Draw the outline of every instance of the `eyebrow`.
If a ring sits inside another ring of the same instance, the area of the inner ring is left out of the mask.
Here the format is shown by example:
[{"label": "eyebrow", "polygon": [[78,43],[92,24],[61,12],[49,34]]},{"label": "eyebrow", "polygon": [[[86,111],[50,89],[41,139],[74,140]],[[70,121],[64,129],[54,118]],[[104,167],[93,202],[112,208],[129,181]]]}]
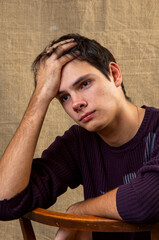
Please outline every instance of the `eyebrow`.
[{"label": "eyebrow", "polygon": [[[95,75],[90,73],[88,74],[84,74],[86,75],[81,76],[78,78],[76,80],[72,85],[72,87],[74,87],[80,83],[82,81],[92,75]],[[61,95],[62,93],[67,92],[65,90],[63,91],[58,91],[57,96]]]}]

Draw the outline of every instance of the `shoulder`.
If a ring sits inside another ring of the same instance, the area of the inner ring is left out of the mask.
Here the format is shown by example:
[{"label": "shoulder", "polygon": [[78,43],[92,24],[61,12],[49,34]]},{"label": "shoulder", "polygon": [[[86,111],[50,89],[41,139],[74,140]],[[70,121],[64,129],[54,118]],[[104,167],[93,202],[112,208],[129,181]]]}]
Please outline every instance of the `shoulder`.
[{"label": "shoulder", "polygon": [[143,105],[142,108],[143,108],[147,111],[146,112],[153,114],[155,114],[159,116],[159,108],[147,106]]},{"label": "shoulder", "polygon": [[148,127],[149,125],[149,129],[153,129],[151,130],[158,128],[159,128],[159,109],[154,107],[142,106],[142,108],[145,108],[146,112],[145,110],[145,115],[143,123],[144,122]]}]

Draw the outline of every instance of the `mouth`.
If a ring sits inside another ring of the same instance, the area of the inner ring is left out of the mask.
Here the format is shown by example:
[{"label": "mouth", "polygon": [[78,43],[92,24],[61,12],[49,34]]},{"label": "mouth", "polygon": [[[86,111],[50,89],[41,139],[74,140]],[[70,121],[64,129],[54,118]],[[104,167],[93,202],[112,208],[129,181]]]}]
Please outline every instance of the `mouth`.
[{"label": "mouth", "polygon": [[93,118],[93,117],[95,113],[95,111],[91,111],[93,112],[89,112],[85,114],[81,117],[79,121],[82,122],[86,122]]}]

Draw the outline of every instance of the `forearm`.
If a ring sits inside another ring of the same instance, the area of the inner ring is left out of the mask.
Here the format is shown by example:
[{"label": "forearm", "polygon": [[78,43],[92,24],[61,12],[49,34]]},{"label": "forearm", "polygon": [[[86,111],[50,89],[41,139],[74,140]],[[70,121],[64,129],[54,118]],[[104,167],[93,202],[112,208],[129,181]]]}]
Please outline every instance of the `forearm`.
[{"label": "forearm", "polygon": [[7,148],[0,162],[0,200],[7,199],[12,197],[20,192],[25,189],[28,184],[30,176],[31,169],[33,156],[43,121],[49,104],[49,102],[45,100],[38,94],[34,92],[24,116],[19,127],[16,132],[13,138]]},{"label": "forearm", "polygon": [[115,189],[111,191],[98,197],[90,199],[87,200],[76,204],[71,206],[68,210],[67,212],[69,213],[78,214],[91,215],[103,217],[108,218],[116,219],[121,220],[121,218],[118,212],[116,204],[116,197],[117,189]]}]

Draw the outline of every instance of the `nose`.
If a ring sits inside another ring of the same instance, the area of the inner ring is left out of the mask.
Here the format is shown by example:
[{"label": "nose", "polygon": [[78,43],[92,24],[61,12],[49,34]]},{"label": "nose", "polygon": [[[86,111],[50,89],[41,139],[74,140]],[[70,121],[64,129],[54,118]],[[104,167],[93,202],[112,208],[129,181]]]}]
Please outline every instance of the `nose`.
[{"label": "nose", "polygon": [[84,108],[87,107],[88,104],[87,103],[85,100],[76,99],[76,101],[75,99],[72,105],[72,107],[75,112],[78,112]]}]

